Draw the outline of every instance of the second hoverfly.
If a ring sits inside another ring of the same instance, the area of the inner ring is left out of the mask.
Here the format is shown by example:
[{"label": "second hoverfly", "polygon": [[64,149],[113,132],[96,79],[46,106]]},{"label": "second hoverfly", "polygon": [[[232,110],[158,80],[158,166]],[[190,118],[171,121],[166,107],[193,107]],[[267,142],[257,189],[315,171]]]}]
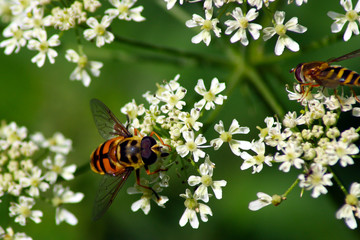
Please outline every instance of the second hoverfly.
[{"label": "second hoverfly", "polygon": [[[302,99],[304,99],[313,87],[318,87],[320,86],[334,89],[334,93],[336,97],[340,100],[337,94],[336,88],[340,85],[344,85],[349,86],[354,96],[357,101],[360,102],[359,98],[356,95],[352,87],[355,86],[360,86],[360,75],[356,72],[340,66],[331,65],[331,63],[338,62],[353,58],[360,56],[360,49],[358,49],[345,55],[326,61],[317,61],[305,63],[301,63],[297,65],[298,66],[294,68],[289,72],[294,72],[296,80],[300,83],[302,93],[304,94]],[[305,93],[304,86],[309,86],[308,90]]]},{"label": "second hoverfly", "polygon": [[162,171],[165,169],[159,169],[153,172],[149,171],[149,165],[155,163],[158,158],[168,156],[168,153],[162,151],[162,146],[160,146],[152,136],[154,135],[159,139],[162,144],[171,150],[170,146],[164,143],[162,139],[153,131],[149,136],[143,137],[135,128],[133,136],[128,130],[115,116],[104,103],[97,99],[92,99],[90,102],[91,109],[96,126],[101,136],[107,140],[103,143],[91,153],[90,161],[91,169],[96,173],[103,175],[95,200],[93,211],[93,220],[97,220],[105,213],[112,203],[117,194],[131,173],[135,170],[137,184],[142,187],[151,190],[159,200],[160,198],[153,188],[140,184],[140,169],[144,167],[148,175]]}]

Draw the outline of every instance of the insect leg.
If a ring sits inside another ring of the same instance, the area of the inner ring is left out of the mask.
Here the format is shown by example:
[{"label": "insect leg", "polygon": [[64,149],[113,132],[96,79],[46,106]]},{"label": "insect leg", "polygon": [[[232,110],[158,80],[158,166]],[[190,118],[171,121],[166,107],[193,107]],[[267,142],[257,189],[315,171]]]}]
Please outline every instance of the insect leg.
[{"label": "insect leg", "polygon": [[[142,185],[140,182],[140,169],[136,169],[135,171],[136,175],[136,181],[139,186],[144,188],[147,189],[151,190],[153,192],[157,199],[157,201],[161,200],[161,199],[157,193],[154,189],[148,186]],[[147,171],[148,173],[148,169],[146,169]]]},{"label": "insect leg", "polygon": [[356,100],[356,101],[360,103],[360,100],[357,96],[353,88],[349,86],[349,87],[351,90]]},{"label": "insect leg", "polygon": [[335,96],[338,100],[341,106],[342,109],[342,102],[338,94],[337,95],[337,91],[338,90],[334,89],[334,94]]},{"label": "insect leg", "polygon": [[153,131],[154,132],[151,132],[149,136],[151,137],[151,136],[155,135],[159,140],[162,144],[163,145],[168,147],[171,152],[171,147],[167,144],[164,143],[162,139],[157,133]]},{"label": "insect leg", "polygon": [[144,137],[143,136],[137,128],[134,128],[134,135],[137,136],[139,135],[140,137]]}]

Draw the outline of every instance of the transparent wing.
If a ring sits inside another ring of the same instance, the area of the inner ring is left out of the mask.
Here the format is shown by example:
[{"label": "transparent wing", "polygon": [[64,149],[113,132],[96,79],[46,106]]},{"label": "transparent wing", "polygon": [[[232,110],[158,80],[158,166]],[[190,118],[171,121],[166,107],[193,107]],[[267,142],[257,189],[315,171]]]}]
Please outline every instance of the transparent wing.
[{"label": "transparent wing", "polygon": [[97,99],[93,99],[90,101],[90,105],[94,120],[94,121],[99,132],[102,137],[106,139],[110,139],[120,135],[121,136],[127,137],[131,137],[132,135],[126,128],[116,117],[106,105],[99,100]]},{"label": "transparent wing", "polygon": [[360,49],[354,51],[339,57],[334,59],[330,59],[329,58],[328,63],[337,62],[343,61],[349,59],[353,58],[358,57],[360,56]]},{"label": "transparent wing", "polygon": [[126,169],[124,173],[117,175],[119,176],[104,175],[99,185],[99,188],[96,194],[94,205],[93,209],[92,218],[95,221],[102,217],[103,215],[108,209],[112,203],[120,189],[121,189],[128,177],[133,170],[133,169],[128,168],[130,169]]}]

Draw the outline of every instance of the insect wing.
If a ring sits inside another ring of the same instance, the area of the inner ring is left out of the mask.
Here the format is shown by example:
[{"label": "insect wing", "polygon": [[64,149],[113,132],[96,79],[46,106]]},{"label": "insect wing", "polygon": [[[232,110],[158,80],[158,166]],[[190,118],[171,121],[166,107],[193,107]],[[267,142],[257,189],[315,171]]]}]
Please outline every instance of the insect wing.
[{"label": "insect wing", "polygon": [[99,100],[97,99],[92,99],[90,102],[91,109],[96,126],[101,136],[106,139],[110,139],[115,137],[119,135],[122,136],[127,137],[131,137],[132,135],[126,128],[116,117],[106,105]]},{"label": "insect wing", "polygon": [[103,215],[111,205],[117,194],[122,187],[126,181],[128,177],[133,170],[134,169],[127,169],[126,171],[121,174],[117,176],[108,175],[104,175],[100,183],[99,188],[96,194],[93,210],[92,219],[95,221],[102,217]]},{"label": "insect wing", "polygon": [[329,58],[328,63],[337,62],[343,61],[349,59],[353,58],[358,57],[360,56],[360,49],[354,51],[339,57],[334,59],[330,59]]}]

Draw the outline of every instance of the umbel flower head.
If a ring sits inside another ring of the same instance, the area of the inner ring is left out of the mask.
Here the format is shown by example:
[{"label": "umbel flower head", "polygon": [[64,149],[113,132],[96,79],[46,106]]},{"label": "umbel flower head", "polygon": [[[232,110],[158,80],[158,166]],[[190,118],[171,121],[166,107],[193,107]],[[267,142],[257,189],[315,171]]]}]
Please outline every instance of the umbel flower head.
[{"label": "umbel flower head", "polygon": [[[356,129],[352,127],[341,132],[336,125],[341,113],[351,110],[355,101],[353,96],[345,97],[326,96],[320,88],[316,94],[312,94],[307,88],[301,90],[297,85],[294,92],[288,91],[290,100],[300,100],[304,108],[299,116],[294,112],[287,112],[282,123],[271,117],[265,118],[266,128],[257,127],[260,131],[259,140],[253,140],[252,150],[258,155],[252,156],[244,151],[240,156],[245,160],[240,169],[244,170],[252,166],[254,173],[258,173],[267,165],[271,167],[279,164],[279,170],[285,173],[295,170],[300,173],[295,181],[284,194],[271,196],[262,192],[258,192],[258,199],[249,203],[249,209],[255,211],[271,204],[276,206],[284,200],[294,187],[299,186],[303,191],[310,191],[313,198],[328,194],[328,187],[335,185],[341,189],[345,196],[345,203],[336,214],[337,219],[344,219],[349,228],[353,229],[357,227],[355,217],[359,217],[359,183],[353,183],[348,194],[333,170],[333,166],[346,168],[353,165],[359,156],[359,147],[355,143],[359,138],[360,127]],[[266,148],[273,148],[274,154],[266,154]],[[308,94],[305,100],[303,94]]]},{"label": "umbel flower head", "polygon": [[[55,133],[51,138],[45,138],[40,132],[29,136],[26,127],[20,127],[14,122],[8,124],[2,120],[0,127],[0,202],[5,195],[9,195],[12,197],[10,202],[9,215],[13,221],[8,224],[16,223],[22,226],[26,226],[30,220],[37,224],[41,223],[42,218],[45,214],[41,208],[50,202],[55,207],[56,215],[55,219],[57,224],[64,221],[72,225],[76,225],[78,221],[75,215],[65,209],[66,204],[80,202],[85,195],[82,193],[74,193],[68,187],[64,188],[63,183],[56,183],[59,178],[66,181],[74,179],[74,173],[76,169],[76,165],[66,163],[67,154],[71,151],[71,139],[67,139],[60,133]],[[13,237],[16,239],[32,239],[24,233],[14,233],[12,227],[8,227],[5,232],[0,225],[0,237]]]},{"label": "umbel flower head", "polygon": [[[189,222],[191,227],[198,228],[200,222],[196,214],[200,214],[200,219],[204,222],[208,221],[208,215],[212,216],[211,207],[203,203],[210,203],[213,195],[217,199],[223,199],[223,189],[228,183],[224,180],[215,180],[215,163],[210,161],[210,157],[207,153],[209,148],[219,150],[223,143],[229,143],[230,149],[235,156],[240,155],[240,150],[248,149],[252,146],[249,141],[240,140],[242,136],[249,133],[249,128],[240,126],[238,121],[234,119],[228,131],[225,131],[221,119],[214,129],[221,135],[217,138],[210,140],[210,145],[203,131],[203,127],[205,122],[203,117],[206,112],[210,111],[223,104],[227,97],[220,94],[226,87],[225,83],[220,82],[217,78],[212,78],[210,89],[206,90],[204,80],[199,79],[192,92],[200,96],[200,100],[194,103],[189,104],[187,95],[189,90],[180,85],[180,75],[176,75],[175,78],[163,84],[158,84],[155,93],[147,92],[143,95],[149,106],[133,100],[122,107],[120,111],[128,115],[128,123],[130,131],[135,128],[144,135],[156,132],[165,144],[172,146],[168,157],[157,159],[154,169],[160,169],[156,173],[148,176],[142,175],[140,181],[141,185],[150,186],[157,193],[166,193],[166,188],[171,187],[169,172],[170,168],[178,166],[175,165],[181,164],[181,170],[177,170],[181,176],[186,176],[182,169],[195,172],[183,180],[187,183],[185,194],[179,195],[185,199],[185,210],[179,221],[180,226],[184,226]],[[146,216],[151,211],[151,202],[155,202],[157,206],[164,207],[167,202],[171,200],[165,195],[157,195],[150,189],[136,185],[128,189],[128,194],[141,194],[139,199],[134,202],[131,207],[132,211],[142,210]],[[235,135],[239,140],[235,140]]]}]

